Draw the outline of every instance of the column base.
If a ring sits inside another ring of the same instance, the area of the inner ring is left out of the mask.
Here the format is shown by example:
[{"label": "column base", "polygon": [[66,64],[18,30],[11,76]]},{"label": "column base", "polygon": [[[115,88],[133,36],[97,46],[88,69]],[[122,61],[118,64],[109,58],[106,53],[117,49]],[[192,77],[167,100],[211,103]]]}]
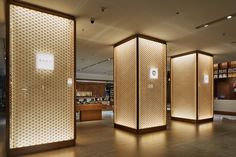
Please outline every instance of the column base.
[{"label": "column base", "polygon": [[213,122],[213,118],[204,119],[200,120],[196,120],[181,118],[175,117],[171,117],[171,120],[181,121],[182,122],[195,123],[197,124],[202,123]]},{"label": "column base", "polygon": [[138,129],[140,130],[124,126],[117,124],[114,123],[114,128],[120,129],[126,131],[133,133],[140,134],[148,133],[153,132],[164,130],[168,129],[167,128],[167,127],[166,125],[162,126],[155,127],[143,129]]}]

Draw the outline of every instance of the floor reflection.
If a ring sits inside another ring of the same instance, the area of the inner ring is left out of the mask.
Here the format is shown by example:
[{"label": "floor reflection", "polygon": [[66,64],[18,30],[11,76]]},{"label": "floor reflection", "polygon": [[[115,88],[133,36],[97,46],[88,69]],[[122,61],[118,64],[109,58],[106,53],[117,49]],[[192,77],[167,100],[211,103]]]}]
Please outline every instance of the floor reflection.
[{"label": "floor reflection", "polygon": [[[103,115],[103,121],[83,122],[77,122],[77,143],[76,147],[73,147],[29,155],[25,157],[29,157],[87,157],[142,157],[179,157],[183,156],[200,157],[224,157],[235,156],[236,152],[235,148],[236,142],[236,127],[234,117],[225,117],[216,115],[213,123],[196,124],[174,121],[169,121],[168,128],[166,131],[157,132],[139,135],[134,134],[117,129],[114,129],[112,124],[113,120],[112,117],[112,112],[105,112]],[[0,151],[4,151],[3,142],[3,136],[0,137]],[[1,125],[1,135],[3,135],[2,128],[3,130],[3,125]]]}]

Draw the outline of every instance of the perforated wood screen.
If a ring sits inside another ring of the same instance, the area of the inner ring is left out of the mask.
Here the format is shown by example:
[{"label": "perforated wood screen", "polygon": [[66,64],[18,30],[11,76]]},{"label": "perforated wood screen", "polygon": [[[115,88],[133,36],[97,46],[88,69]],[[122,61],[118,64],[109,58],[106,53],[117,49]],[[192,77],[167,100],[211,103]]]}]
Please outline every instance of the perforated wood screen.
[{"label": "perforated wood screen", "polygon": [[187,55],[174,58],[171,59],[171,116],[173,117],[189,119],[196,120],[196,68],[196,54],[191,54]]},{"label": "perforated wood screen", "polygon": [[136,39],[133,39],[125,43],[114,48],[114,72],[115,94],[115,123],[121,125],[136,129],[137,127],[137,86],[136,59],[137,61],[136,54]]},{"label": "perforated wood screen", "polygon": [[198,116],[199,120],[211,118],[213,117],[213,57],[206,55],[202,54],[198,54]]},{"label": "perforated wood screen", "polygon": [[[139,125],[140,129],[142,129],[166,125],[166,97],[165,93],[166,83],[166,45],[153,41],[141,38],[139,38]],[[158,69],[158,78],[154,79],[150,78],[150,68]]]},{"label": "perforated wood screen", "polygon": [[60,17],[13,5],[10,5],[10,80],[10,97],[9,101],[10,123],[10,148],[18,148],[69,140],[74,139],[74,64],[74,21]]}]

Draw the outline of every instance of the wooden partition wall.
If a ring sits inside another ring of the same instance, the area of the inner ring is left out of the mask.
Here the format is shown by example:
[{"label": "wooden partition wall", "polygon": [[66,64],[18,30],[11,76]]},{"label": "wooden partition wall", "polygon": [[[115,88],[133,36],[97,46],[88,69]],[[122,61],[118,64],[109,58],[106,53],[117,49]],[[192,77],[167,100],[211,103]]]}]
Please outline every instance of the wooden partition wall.
[{"label": "wooden partition wall", "polygon": [[175,120],[180,120],[192,122],[198,122],[213,121],[213,55],[204,52],[198,51],[194,51],[187,53],[171,57],[171,118]]},{"label": "wooden partition wall", "polygon": [[7,109],[8,113],[7,122],[7,150],[8,156],[15,156],[58,148],[71,146],[75,145],[75,99],[75,59],[74,55],[75,49],[75,20],[73,16],[68,15],[39,7],[30,4],[17,1],[7,1],[7,63],[8,67],[7,71],[8,83],[8,102]]},{"label": "wooden partition wall", "polygon": [[114,45],[114,73],[115,111],[114,122],[115,127],[127,130],[132,132],[139,133],[154,131],[166,128],[166,43],[161,40],[139,34],[128,38]]}]

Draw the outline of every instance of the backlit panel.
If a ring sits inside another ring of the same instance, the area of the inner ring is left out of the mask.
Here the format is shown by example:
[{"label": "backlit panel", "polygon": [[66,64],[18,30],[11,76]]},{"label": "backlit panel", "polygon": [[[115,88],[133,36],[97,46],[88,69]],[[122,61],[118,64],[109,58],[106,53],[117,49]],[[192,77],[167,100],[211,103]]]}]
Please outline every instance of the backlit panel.
[{"label": "backlit panel", "polygon": [[199,120],[211,118],[213,117],[213,57],[202,54],[198,54],[198,116]]},{"label": "backlit panel", "polygon": [[129,41],[118,46],[114,48],[114,72],[115,94],[115,123],[121,125],[132,128],[136,129],[137,127],[137,93],[137,83],[136,62],[136,39],[133,39]]},{"label": "backlit panel", "polygon": [[174,58],[171,59],[171,116],[173,117],[189,119],[196,120],[196,54],[190,54],[188,55],[182,56]]},{"label": "backlit panel", "polygon": [[[10,101],[10,148],[18,148],[43,144],[70,140],[74,139],[74,67],[74,22],[71,20],[40,12],[13,5],[10,5]],[[41,58],[37,58],[37,54],[45,54]],[[67,81],[72,79],[72,85],[67,83]],[[38,67],[36,63],[37,59],[38,59]]]},{"label": "backlit panel", "polygon": [[[165,95],[166,63],[166,53],[165,49],[166,45],[154,41],[146,40],[148,39],[139,38],[139,125],[140,129],[142,129],[166,125],[166,103],[165,105],[166,99]],[[156,73],[158,77],[152,77],[150,73],[150,69]]]}]

